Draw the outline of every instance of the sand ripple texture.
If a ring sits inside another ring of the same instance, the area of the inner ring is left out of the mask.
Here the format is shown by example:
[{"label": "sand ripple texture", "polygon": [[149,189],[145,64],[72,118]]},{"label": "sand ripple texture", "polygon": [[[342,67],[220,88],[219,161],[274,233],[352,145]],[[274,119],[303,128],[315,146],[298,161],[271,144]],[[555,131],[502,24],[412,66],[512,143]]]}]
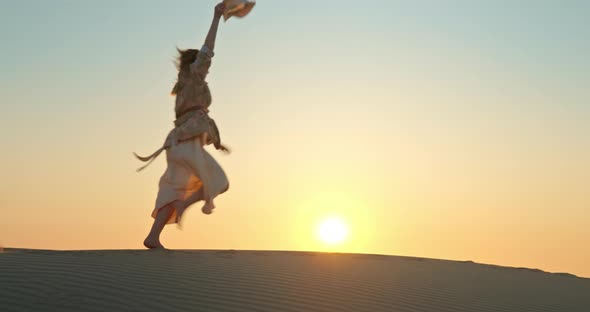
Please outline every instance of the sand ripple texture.
[{"label": "sand ripple texture", "polygon": [[168,251],[128,250],[106,251],[57,251],[6,249],[0,255],[0,311],[274,311],[381,311],[484,312],[488,311],[521,312],[527,311],[544,312],[590,311],[590,279],[580,278],[567,274],[554,274],[532,269],[502,267],[475,263],[404,257],[354,254],[334,254],[279,251]]}]

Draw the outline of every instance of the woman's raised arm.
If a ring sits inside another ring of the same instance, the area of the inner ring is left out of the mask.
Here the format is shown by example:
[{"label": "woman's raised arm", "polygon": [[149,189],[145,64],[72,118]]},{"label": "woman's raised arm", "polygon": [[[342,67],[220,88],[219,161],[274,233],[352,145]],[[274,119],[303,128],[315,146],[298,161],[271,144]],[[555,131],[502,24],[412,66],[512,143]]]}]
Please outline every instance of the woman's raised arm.
[{"label": "woman's raised arm", "polygon": [[215,7],[213,20],[208,33],[204,44],[209,50],[213,51],[214,49],[217,33],[219,23],[225,9],[225,5],[222,3],[218,3]]}]

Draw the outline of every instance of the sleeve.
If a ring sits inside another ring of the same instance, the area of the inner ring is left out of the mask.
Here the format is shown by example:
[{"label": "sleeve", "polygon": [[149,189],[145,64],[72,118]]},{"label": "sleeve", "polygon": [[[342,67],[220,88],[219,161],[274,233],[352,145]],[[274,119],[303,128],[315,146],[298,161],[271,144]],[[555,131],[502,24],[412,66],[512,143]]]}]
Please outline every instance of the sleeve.
[{"label": "sleeve", "polygon": [[210,49],[207,46],[203,45],[197,56],[196,60],[190,65],[191,73],[200,76],[203,80],[208,73],[211,65],[211,60],[215,53]]}]

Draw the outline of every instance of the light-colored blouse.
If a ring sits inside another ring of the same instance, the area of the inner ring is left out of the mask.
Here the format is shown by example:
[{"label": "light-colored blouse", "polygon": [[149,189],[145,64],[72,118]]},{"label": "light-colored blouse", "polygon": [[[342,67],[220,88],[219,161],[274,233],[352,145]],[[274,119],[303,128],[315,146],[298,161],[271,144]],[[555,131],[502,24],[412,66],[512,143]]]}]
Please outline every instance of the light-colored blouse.
[{"label": "light-colored blouse", "polygon": [[134,154],[140,160],[148,163],[137,170],[140,171],[146,167],[161,154],[164,150],[181,142],[192,139],[206,133],[207,140],[206,144],[214,144],[217,149],[222,149],[219,132],[214,120],[208,116],[208,109],[212,102],[212,98],[209,88],[205,79],[209,71],[211,64],[211,60],[214,55],[213,51],[204,45],[199,52],[195,61],[190,66],[190,71],[186,73],[179,75],[179,81],[182,85],[176,96],[175,109],[177,119],[174,122],[175,127],[170,131],[162,147],[148,157],[142,157]]},{"label": "light-colored blouse", "polygon": [[211,60],[214,55],[213,51],[204,45],[198,53],[195,61],[190,66],[190,71],[183,75],[179,76],[179,81],[183,86],[176,96],[175,111],[178,116],[189,109],[200,108],[206,109],[211,105],[212,99],[211,94],[205,79],[209,71],[211,64]]},{"label": "light-colored blouse", "polygon": [[206,132],[209,139],[207,143],[210,144],[215,142],[217,129],[211,129],[212,119],[207,115],[208,109],[212,102],[212,97],[209,88],[205,79],[209,71],[211,64],[211,60],[214,55],[213,51],[204,45],[198,53],[195,61],[190,66],[190,71],[184,74],[179,76],[179,81],[182,85],[176,96],[175,112],[176,112],[175,128],[171,131],[165,143],[172,146],[181,141],[189,140]]}]

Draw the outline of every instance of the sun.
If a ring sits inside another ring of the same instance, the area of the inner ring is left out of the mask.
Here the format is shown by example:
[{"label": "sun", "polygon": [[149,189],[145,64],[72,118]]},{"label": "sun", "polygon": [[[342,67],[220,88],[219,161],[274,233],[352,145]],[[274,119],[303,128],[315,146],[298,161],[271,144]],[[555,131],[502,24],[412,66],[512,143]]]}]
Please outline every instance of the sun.
[{"label": "sun", "polygon": [[332,218],[324,221],[319,225],[318,229],[318,233],[319,239],[325,243],[332,245],[338,244],[343,242],[347,238],[348,234],[348,229],[346,225],[342,220],[336,218]]}]

